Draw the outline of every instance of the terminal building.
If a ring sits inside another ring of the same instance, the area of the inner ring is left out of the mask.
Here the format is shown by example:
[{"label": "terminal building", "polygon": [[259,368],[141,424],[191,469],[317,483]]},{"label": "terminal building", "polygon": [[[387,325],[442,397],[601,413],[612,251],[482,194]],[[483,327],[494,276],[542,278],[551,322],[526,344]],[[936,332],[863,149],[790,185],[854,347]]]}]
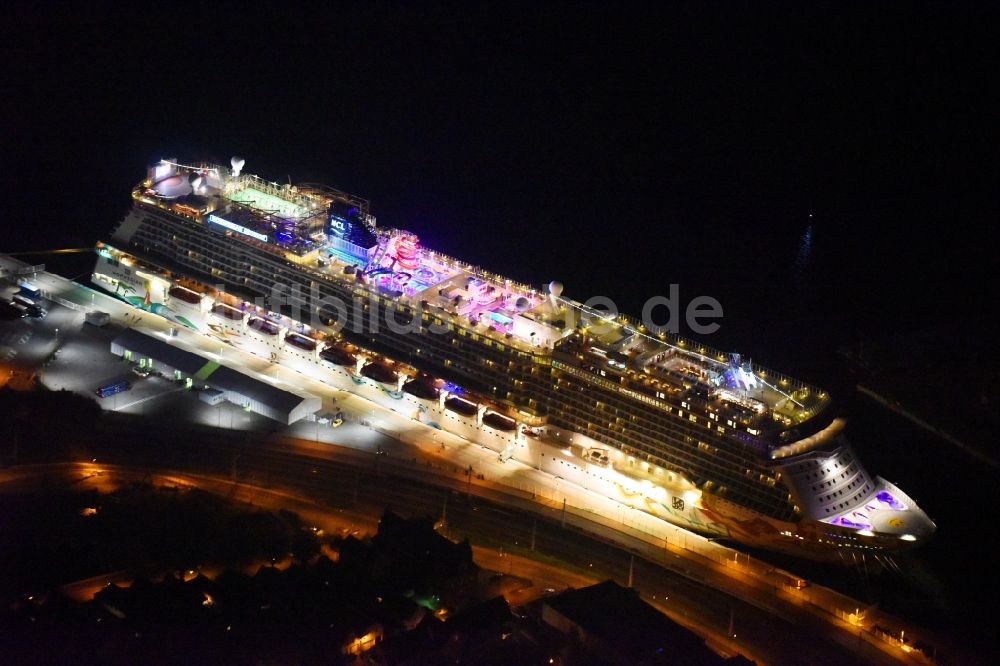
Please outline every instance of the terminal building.
[{"label": "terminal building", "polygon": [[317,412],[322,408],[320,398],[305,393],[289,391],[249,376],[149,335],[129,329],[113,340],[111,344],[112,353],[156,371],[170,378],[189,381],[193,387],[207,390],[212,397],[211,404],[224,400],[287,425],[291,424]]}]

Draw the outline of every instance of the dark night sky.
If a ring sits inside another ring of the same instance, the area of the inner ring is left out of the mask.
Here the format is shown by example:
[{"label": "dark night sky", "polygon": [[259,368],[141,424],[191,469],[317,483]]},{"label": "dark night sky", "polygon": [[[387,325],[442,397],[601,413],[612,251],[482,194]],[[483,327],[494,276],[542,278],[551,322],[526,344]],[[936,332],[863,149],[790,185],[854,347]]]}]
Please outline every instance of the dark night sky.
[{"label": "dark night sky", "polygon": [[[125,15],[68,10],[7,16],[1,49],[7,79],[2,103],[3,225],[5,250],[91,244],[106,234],[128,206],[127,192],[149,162],[168,155],[190,160],[244,155],[248,171],[277,180],[322,181],[370,198],[381,223],[413,229],[430,245],[525,281],[563,280],[571,297],[610,294],[629,312],[677,281],[684,301],[702,293],[718,297],[728,312],[722,330],[709,343],[753,354],[769,365],[806,362],[847,342],[893,330],[978,331],[993,305],[991,286],[997,174],[994,99],[997,61],[990,44],[998,24],[985,3],[867,8],[836,3],[762,9],[760,3],[677,4],[667,13],[642,4],[503,5],[471,13],[456,4],[352,6],[291,12],[277,2],[259,13],[171,3],[173,15],[136,6]],[[812,249],[805,262],[795,263],[812,213]]]}]

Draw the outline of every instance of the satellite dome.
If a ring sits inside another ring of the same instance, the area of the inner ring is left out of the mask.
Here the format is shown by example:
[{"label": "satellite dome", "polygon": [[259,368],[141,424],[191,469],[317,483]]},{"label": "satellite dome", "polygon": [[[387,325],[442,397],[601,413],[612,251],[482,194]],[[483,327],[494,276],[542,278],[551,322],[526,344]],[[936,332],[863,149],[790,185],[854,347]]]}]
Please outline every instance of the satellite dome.
[{"label": "satellite dome", "polygon": [[181,174],[175,174],[166,177],[152,184],[151,188],[155,191],[157,196],[161,198],[172,199],[188,195],[193,191],[189,179]]},{"label": "satellite dome", "polygon": [[553,297],[558,298],[560,297],[563,291],[563,283],[556,281],[551,281],[548,286],[549,292]]},{"label": "satellite dome", "polygon": [[238,177],[242,169],[245,164],[245,159],[237,156],[233,156],[230,161],[232,169],[232,173],[233,177]]},{"label": "satellite dome", "polygon": [[515,307],[518,312],[523,312],[530,308],[530,301],[525,297],[521,296],[515,300]]}]

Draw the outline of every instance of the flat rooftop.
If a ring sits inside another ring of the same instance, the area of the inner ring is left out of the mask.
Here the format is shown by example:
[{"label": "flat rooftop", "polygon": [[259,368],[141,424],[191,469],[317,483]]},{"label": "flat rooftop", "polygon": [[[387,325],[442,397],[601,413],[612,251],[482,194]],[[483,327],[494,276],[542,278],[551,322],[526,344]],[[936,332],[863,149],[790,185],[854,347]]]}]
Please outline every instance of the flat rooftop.
[{"label": "flat rooftop", "polygon": [[312,396],[289,391],[251,377],[236,370],[175,346],[157,338],[129,328],[113,340],[112,344],[163,363],[201,381],[215,389],[234,392],[285,413],[289,412]]}]

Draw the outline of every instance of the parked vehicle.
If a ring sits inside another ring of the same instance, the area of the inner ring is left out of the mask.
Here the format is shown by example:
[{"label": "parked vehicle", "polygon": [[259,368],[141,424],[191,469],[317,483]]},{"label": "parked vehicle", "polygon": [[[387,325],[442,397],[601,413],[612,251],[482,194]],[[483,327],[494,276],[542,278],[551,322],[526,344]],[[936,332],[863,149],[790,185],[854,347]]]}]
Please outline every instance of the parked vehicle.
[{"label": "parked vehicle", "polygon": [[112,384],[108,384],[97,389],[96,394],[101,398],[105,398],[131,389],[131,384],[127,381],[123,380]]},{"label": "parked vehicle", "polygon": [[22,282],[19,286],[19,290],[18,294],[28,298],[34,302],[41,298],[41,290],[27,282]]},{"label": "parked vehicle", "polygon": [[98,327],[102,327],[106,325],[110,322],[110,316],[108,313],[99,311],[92,311],[85,314],[85,322]]}]

